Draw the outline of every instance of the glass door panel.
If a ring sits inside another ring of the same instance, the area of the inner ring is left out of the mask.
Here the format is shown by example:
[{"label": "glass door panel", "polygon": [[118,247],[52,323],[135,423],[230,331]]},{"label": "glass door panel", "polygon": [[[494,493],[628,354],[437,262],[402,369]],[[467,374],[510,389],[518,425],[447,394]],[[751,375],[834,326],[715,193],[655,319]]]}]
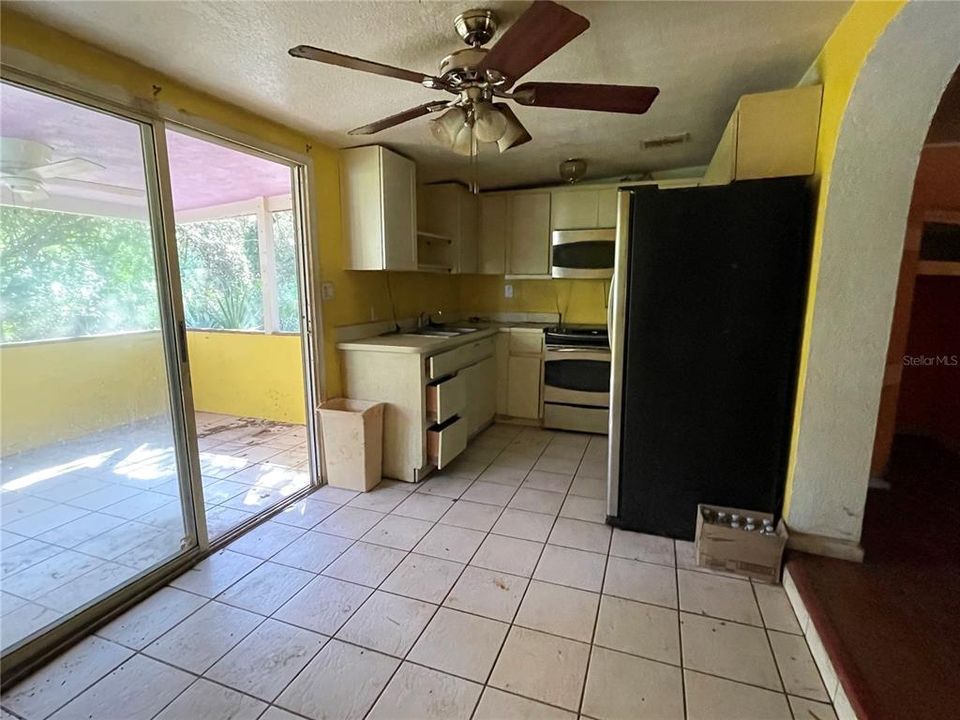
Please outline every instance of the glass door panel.
[{"label": "glass door panel", "polygon": [[0,199],[0,401],[0,535],[2,547],[2,652],[6,652],[197,544],[194,516],[184,456],[177,448],[175,429],[181,421],[179,377],[165,278],[165,257],[147,173],[154,172],[148,125],[11,84],[2,83]]},{"label": "glass door panel", "polygon": [[219,140],[168,126],[166,134],[188,348],[207,530],[213,542],[279,505],[311,485],[301,323],[296,216],[292,209],[293,176],[291,166]]}]

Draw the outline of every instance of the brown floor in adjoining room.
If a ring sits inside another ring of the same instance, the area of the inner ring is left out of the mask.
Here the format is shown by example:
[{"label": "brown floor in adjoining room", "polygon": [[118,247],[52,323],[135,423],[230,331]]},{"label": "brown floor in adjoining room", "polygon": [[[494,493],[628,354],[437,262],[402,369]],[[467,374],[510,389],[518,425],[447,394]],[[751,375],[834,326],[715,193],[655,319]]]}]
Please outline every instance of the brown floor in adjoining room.
[{"label": "brown floor in adjoining room", "polygon": [[481,720],[533,717],[557,720],[635,718],[639,720],[780,720],[837,719],[784,590],[697,568],[692,543],[612,529],[605,524],[606,438],[497,425],[485,431],[456,462],[419,485],[387,481],[366,494],[325,486],[248,532],[0,697],[4,710],[26,719],[159,720],[229,718],[233,720],[330,720],[390,718]]},{"label": "brown floor in adjoining room", "polygon": [[789,559],[790,571],[852,703],[862,717],[877,720],[913,718],[953,720],[960,712],[960,579],[960,459],[931,440],[898,435],[894,446],[888,476],[891,488],[869,490],[862,539],[866,559],[860,564],[801,554]]}]

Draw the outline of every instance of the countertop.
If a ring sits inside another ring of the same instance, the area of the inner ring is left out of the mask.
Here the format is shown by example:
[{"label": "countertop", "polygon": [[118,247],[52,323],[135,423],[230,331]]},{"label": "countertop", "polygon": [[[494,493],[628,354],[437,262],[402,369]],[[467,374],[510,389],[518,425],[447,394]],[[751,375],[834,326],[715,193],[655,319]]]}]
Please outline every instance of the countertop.
[{"label": "countertop", "polygon": [[477,340],[490,337],[499,332],[518,330],[541,333],[545,327],[549,327],[550,323],[500,322],[478,323],[450,323],[451,327],[474,327],[477,331],[451,337],[440,337],[403,333],[390,333],[352,341],[337,343],[337,350],[406,353],[425,355],[438,353],[464,345]]}]

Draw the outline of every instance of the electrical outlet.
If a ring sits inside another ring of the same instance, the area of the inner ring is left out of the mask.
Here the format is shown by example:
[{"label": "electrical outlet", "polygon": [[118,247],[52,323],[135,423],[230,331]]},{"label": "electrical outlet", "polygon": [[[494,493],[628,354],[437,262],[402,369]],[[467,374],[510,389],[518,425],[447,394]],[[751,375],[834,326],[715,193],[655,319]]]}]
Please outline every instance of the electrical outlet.
[{"label": "electrical outlet", "polygon": [[329,301],[334,299],[335,295],[335,289],[334,282],[326,281],[321,283],[321,297],[323,301]]},{"label": "electrical outlet", "polygon": [[370,306],[370,321],[372,322],[376,321],[376,311],[374,306]]},{"label": "electrical outlet", "polygon": [[504,297],[509,299],[514,297],[513,286],[510,284],[504,284]]}]

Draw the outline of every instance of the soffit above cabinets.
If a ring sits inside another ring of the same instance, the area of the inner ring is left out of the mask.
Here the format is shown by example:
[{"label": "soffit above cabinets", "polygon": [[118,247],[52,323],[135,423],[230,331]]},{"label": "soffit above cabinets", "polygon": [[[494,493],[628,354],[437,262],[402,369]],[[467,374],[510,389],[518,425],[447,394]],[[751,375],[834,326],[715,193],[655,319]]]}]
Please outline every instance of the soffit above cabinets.
[{"label": "soffit above cabinets", "polygon": [[[432,74],[443,56],[463,46],[453,29],[454,16],[471,7],[490,7],[501,17],[501,33],[528,7],[526,2],[268,2],[227,3],[198,1],[147,3],[86,2],[82,3],[20,2],[16,10],[265,116],[311,134],[334,147],[383,143],[417,161],[420,181],[469,179],[468,161],[432,143],[425,121],[411,122],[368,138],[347,137],[346,130],[443,96],[417,85],[289,58],[287,49],[302,42]],[[591,28],[526,76],[524,80],[657,85],[662,92],[648,114],[637,116],[526,107],[515,110],[535,140],[499,156],[489,151],[481,157],[479,172],[482,188],[556,183],[559,162],[573,156],[589,160],[588,179],[706,164],[713,153],[731,111],[742,94],[792,87],[798,82],[849,7],[849,2],[595,2],[564,3],[590,20]],[[678,145],[643,150],[643,138],[690,132],[691,140]]]}]

